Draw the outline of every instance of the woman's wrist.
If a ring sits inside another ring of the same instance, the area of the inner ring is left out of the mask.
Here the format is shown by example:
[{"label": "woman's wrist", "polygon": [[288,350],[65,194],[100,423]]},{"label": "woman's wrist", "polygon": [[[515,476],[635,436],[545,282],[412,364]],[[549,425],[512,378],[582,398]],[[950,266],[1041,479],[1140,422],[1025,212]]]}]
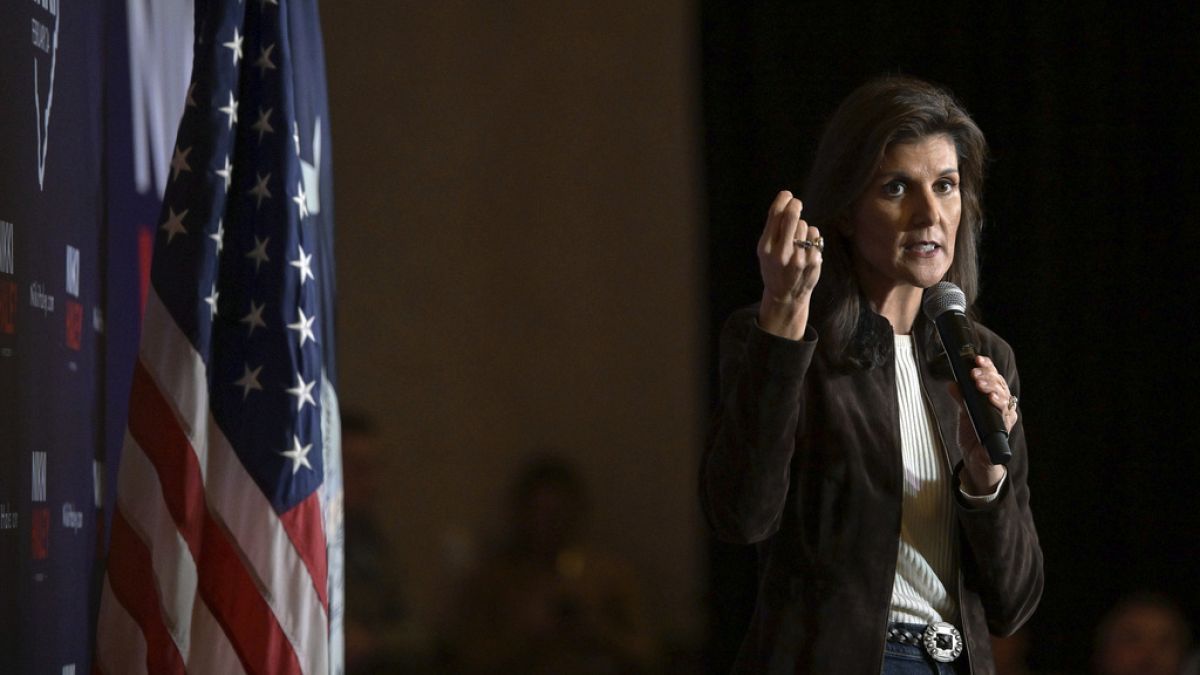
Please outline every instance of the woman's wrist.
[{"label": "woman's wrist", "polygon": [[764,289],[763,295],[759,310],[758,323],[763,330],[777,336],[793,340],[799,340],[803,338],[807,325],[809,310],[809,298],[807,294],[799,298],[791,297],[774,297],[769,290]]},{"label": "woman's wrist", "polygon": [[973,468],[969,465],[964,465],[960,479],[960,483],[967,494],[973,496],[985,496],[993,494],[1006,475],[1006,468],[1000,465],[990,465],[986,467]]}]

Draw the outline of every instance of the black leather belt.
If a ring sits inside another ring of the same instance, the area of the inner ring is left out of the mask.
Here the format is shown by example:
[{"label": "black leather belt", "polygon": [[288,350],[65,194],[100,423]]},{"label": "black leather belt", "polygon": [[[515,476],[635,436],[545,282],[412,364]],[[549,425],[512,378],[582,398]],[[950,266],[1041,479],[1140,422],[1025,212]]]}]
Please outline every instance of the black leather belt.
[{"label": "black leather belt", "polygon": [[935,622],[927,626],[922,630],[915,631],[910,628],[911,624],[903,624],[893,623],[888,626],[886,640],[894,642],[923,647],[930,657],[936,661],[946,663],[953,662],[961,653],[963,649],[963,639],[958,629],[948,622]]}]

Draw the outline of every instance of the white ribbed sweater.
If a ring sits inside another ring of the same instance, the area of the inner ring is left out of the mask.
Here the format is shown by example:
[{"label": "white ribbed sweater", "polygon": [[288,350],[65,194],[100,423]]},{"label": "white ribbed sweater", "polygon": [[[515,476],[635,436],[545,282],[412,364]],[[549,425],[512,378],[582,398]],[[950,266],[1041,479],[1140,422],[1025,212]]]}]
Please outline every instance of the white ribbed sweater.
[{"label": "white ribbed sweater", "polygon": [[928,411],[920,386],[912,336],[895,334],[896,376],[898,394],[904,481],[899,552],[889,614],[889,621],[925,624],[940,621],[958,622],[956,597],[958,570],[957,540],[951,492],[950,469]]}]

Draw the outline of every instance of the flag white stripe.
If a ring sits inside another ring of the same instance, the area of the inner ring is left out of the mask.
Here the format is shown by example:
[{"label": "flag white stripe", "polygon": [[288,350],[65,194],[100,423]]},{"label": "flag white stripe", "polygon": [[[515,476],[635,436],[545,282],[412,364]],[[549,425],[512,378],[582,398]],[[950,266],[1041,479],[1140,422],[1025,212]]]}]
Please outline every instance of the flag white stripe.
[{"label": "flag white stripe", "polygon": [[98,623],[96,656],[101,672],[105,675],[138,675],[147,672],[147,645],[140,627],[114,595],[106,574],[103,582],[101,608]]},{"label": "flag white stripe", "polygon": [[206,487],[213,517],[220,520],[236,541],[260,586],[266,589],[265,598],[296,651],[304,673],[315,673],[327,669],[327,618],[308,569],[294,547],[271,505],[246,473],[244,468],[220,431],[209,436],[213,444],[209,454],[211,479]]},{"label": "flag white stripe", "polygon": [[[206,482],[208,441],[207,424],[196,425],[197,420],[208,421],[208,393],[206,367],[157,295],[155,289],[151,286],[146,298],[139,358],[166,401],[172,408],[183,432],[189,440],[196,455],[202,478]],[[180,341],[195,358],[180,358]],[[163,379],[164,374],[170,377],[166,383]]]},{"label": "flag white stripe", "polygon": [[188,673],[199,675],[245,675],[245,671],[235,649],[205,603],[201,601],[195,603],[191,622],[192,632],[192,649],[186,660],[186,669]]},{"label": "flag white stripe", "polygon": [[[118,504],[123,516],[149,550],[164,621],[177,647],[189,673],[244,674],[239,656],[204,601],[197,602],[198,579],[194,560],[165,503],[161,498],[161,486],[155,468],[136,441],[127,432],[118,479]],[[149,498],[128,500],[128,495],[142,495]]]},{"label": "flag white stripe", "polygon": [[162,497],[162,488],[155,468],[136,441],[127,431],[122,451],[122,459],[118,477],[117,503],[121,513],[149,551],[164,623],[185,663],[189,652],[192,613],[198,581],[196,567],[190,551]]},{"label": "flag white stripe", "polygon": [[147,295],[145,324],[158,329],[143,331],[142,362],[164,397],[175,411],[196,452],[204,479],[208,505],[212,516],[223,524],[249,564],[249,570],[264,593],[264,598],[291,643],[304,673],[318,673],[328,668],[328,620],[307,568],[291,542],[272,506],[249,475],[208,411],[207,386],[196,387],[196,382],[207,383],[206,368],[198,353],[179,329],[152,288]]}]

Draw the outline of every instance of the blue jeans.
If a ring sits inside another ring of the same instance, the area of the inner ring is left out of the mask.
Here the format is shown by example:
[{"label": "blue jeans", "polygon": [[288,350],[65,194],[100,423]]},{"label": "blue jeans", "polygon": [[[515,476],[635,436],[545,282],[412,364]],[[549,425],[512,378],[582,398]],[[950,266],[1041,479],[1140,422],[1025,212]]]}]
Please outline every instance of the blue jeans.
[{"label": "blue jeans", "polygon": [[[940,663],[933,660],[922,647],[887,641],[885,645],[885,650],[882,675],[956,675],[955,663]],[[958,661],[965,659],[967,655],[963,654],[959,657]]]}]

